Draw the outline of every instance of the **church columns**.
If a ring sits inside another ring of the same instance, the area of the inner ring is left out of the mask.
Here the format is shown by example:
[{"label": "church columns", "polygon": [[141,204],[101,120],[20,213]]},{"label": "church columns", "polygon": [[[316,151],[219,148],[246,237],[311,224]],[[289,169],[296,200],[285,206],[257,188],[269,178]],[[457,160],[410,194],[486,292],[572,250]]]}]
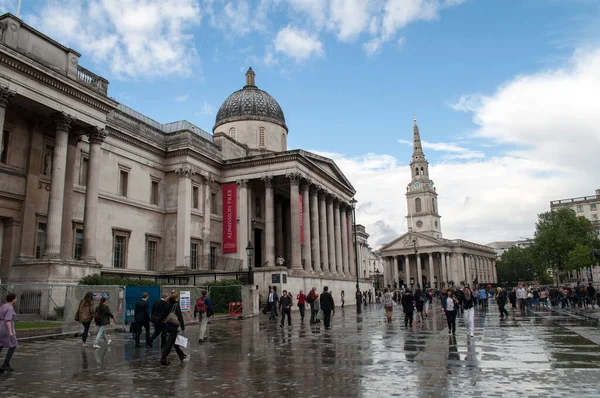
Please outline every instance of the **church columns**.
[{"label": "church columns", "polygon": [[329,194],[327,196],[327,226],[328,248],[329,253],[328,254],[329,267],[330,273],[335,274],[337,273],[336,266],[336,245],[334,221],[333,195]]},{"label": "church columns", "polygon": [[315,187],[315,189],[311,189],[309,193],[310,197],[310,212],[311,224],[310,222],[311,230],[311,241],[310,239],[312,254],[312,260],[314,263],[314,271],[321,273],[322,271],[320,240],[319,228],[318,201],[318,191]]},{"label": "church columns", "polygon": [[301,175],[298,173],[292,173],[287,175],[290,183],[290,219],[291,235],[290,233],[291,241],[291,269],[302,269],[301,256],[300,230],[299,207],[299,186]]},{"label": "church columns", "polygon": [[435,277],[434,279],[435,274],[434,276],[433,256],[433,253],[428,253],[429,273],[429,278],[428,282],[430,287],[432,288],[435,287],[434,283]]},{"label": "church columns", "polygon": [[348,236],[348,227],[346,213],[346,205],[341,203],[340,208],[340,225],[342,245],[342,271],[344,275],[349,275],[349,270],[348,251],[349,247]]},{"label": "church columns", "polygon": [[328,244],[327,223],[326,200],[326,190],[319,190],[318,194],[319,204],[319,236],[320,240],[321,260],[321,271],[328,273],[330,272],[329,263],[329,253]]},{"label": "church columns", "polygon": [[410,262],[409,255],[405,255],[404,257],[406,272],[405,270],[406,276],[406,282],[405,282],[407,286],[410,286],[411,273],[410,268]]},{"label": "church columns", "polygon": [[[283,219],[283,204],[281,198],[275,201],[275,248],[276,252],[275,257],[284,256],[284,246]],[[277,264],[274,263],[269,265],[273,266]]]},{"label": "church columns", "polygon": [[[442,268],[440,277],[442,283],[443,281],[444,286],[447,286],[448,280],[449,282],[447,271],[446,264],[446,253],[442,251],[441,256],[441,268]],[[442,286],[441,282],[440,286]]]},{"label": "church columns", "polygon": [[310,202],[309,191],[310,185],[308,181],[303,185],[302,194],[302,211],[303,229],[302,234],[303,232],[304,243],[302,247],[304,266],[304,270],[309,271],[313,271],[313,267],[311,241],[311,224],[310,209],[309,200]]},{"label": "church columns", "polygon": [[394,254],[392,264],[393,268],[392,270],[393,280],[392,287],[394,288],[398,288],[399,286],[399,281],[398,268],[399,270],[398,261],[398,256]]},{"label": "church columns", "polygon": [[347,207],[347,227],[348,233],[347,231],[348,241],[348,254],[349,274],[354,276],[356,275],[355,256],[355,252],[353,228],[353,212],[351,207]]},{"label": "church columns", "polygon": [[60,257],[61,236],[62,228],[64,189],[65,185],[68,139],[69,131],[74,118],[66,113],[62,112],[56,115],[55,120],[56,131],[55,134],[55,147],[53,153],[51,182],[47,221],[47,232],[45,252],[45,257]]},{"label": "church columns", "polygon": [[96,262],[97,229],[98,207],[99,181],[99,176],[101,164],[101,147],[107,135],[104,129],[93,127],[88,134],[89,140],[89,155],[86,188],[84,213],[83,244],[83,249],[82,258]]},{"label": "church columns", "polygon": [[417,276],[416,288],[421,288],[422,286],[422,268],[421,259],[421,255],[420,253],[416,256]]},{"label": "church columns", "polygon": [[[243,269],[248,269],[249,265],[246,256],[245,249],[249,241],[249,228],[248,205],[248,185],[249,181],[246,179],[241,179],[236,182],[238,186],[238,211],[239,219],[238,242],[238,255],[244,265],[243,264]],[[188,248],[190,244],[188,238]]]},{"label": "church columns", "polygon": [[273,180],[271,176],[262,177],[265,187],[265,244],[266,256],[265,258],[268,266],[275,266],[276,257],[275,248],[275,225],[274,214],[275,210],[274,205],[274,201]]}]

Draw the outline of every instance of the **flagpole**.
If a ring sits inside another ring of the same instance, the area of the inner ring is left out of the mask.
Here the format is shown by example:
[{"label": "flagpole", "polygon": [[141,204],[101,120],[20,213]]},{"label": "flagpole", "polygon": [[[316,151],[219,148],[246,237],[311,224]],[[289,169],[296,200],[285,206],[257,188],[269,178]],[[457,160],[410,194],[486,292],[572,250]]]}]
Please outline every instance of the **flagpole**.
[{"label": "flagpole", "polygon": [[20,18],[20,12],[21,8],[22,0],[19,0],[18,5],[16,16],[18,18]]}]

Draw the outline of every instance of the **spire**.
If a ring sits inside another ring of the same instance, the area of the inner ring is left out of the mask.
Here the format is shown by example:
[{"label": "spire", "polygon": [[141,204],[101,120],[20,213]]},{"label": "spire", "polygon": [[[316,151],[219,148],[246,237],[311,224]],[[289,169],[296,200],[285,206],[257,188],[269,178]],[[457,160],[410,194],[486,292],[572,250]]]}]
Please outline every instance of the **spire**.
[{"label": "spire", "polygon": [[422,148],[421,140],[418,126],[416,122],[416,114],[414,114],[413,141],[413,155],[412,160],[413,162],[418,161],[424,161],[424,154]]},{"label": "spire", "polygon": [[250,67],[246,73],[246,86],[255,86],[255,74],[251,67]]}]

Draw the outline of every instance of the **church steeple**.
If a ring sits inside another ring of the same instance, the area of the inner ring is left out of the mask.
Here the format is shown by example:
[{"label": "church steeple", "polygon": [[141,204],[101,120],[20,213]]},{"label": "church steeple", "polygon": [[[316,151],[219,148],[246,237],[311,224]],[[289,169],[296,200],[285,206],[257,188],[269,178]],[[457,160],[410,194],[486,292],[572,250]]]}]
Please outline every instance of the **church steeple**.
[{"label": "church steeple", "polygon": [[413,140],[413,151],[412,162],[424,161],[425,159],[424,154],[422,148],[421,140],[419,130],[416,119],[416,114],[414,114]]},{"label": "church steeple", "polygon": [[246,86],[255,86],[255,74],[251,67],[250,67],[246,73]]}]

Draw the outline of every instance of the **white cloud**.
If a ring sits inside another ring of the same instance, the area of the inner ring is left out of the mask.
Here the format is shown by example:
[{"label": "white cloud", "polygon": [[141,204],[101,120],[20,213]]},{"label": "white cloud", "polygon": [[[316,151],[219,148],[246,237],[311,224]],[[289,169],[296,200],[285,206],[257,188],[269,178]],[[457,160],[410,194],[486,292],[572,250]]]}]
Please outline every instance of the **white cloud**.
[{"label": "white cloud", "polygon": [[204,102],[200,111],[200,114],[205,115],[214,115],[215,113],[215,107],[205,101]]},{"label": "white cloud", "polygon": [[25,17],[26,22],[53,38],[90,56],[97,63],[106,63],[112,72],[119,76],[161,76],[175,74],[189,75],[197,61],[197,54],[192,42],[193,37],[188,32],[189,28],[200,23],[201,15],[197,0],[178,0],[176,6],[171,2],[160,0],[134,0],[130,1],[110,0],[95,0],[84,3],[78,0],[59,1],[51,0],[40,6],[36,14]]},{"label": "white cloud", "polygon": [[[430,164],[430,175],[436,186],[444,236],[448,238],[461,238],[485,244],[497,240],[517,239],[522,236],[532,236],[538,214],[549,210],[549,202],[552,200],[592,194],[598,186],[598,172],[600,165],[600,117],[595,93],[600,92],[600,49],[577,52],[570,63],[562,68],[517,77],[500,86],[493,95],[482,95],[474,102],[463,102],[457,109],[471,112],[478,129],[475,134],[484,144],[509,143],[518,148],[496,156],[479,159],[468,158],[471,150],[453,143],[422,143],[427,157],[427,149],[447,152],[451,156],[467,158],[442,161]],[[331,153],[323,155],[333,158],[357,189],[357,221],[367,227],[372,245],[388,239],[390,231],[401,233],[407,231],[405,193],[410,177],[408,165],[410,158],[398,159],[389,154],[369,154],[353,158]],[[412,136],[412,127],[408,123],[405,130],[407,138]],[[427,137],[427,131],[421,131],[422,137]]]},{"label": "white cloud", "polygon": [[342,40],[348,40],[354,38],[364,31],[368,26],[370,18],[369,7],[369,0],[331,0],[330,7],[330,13],[332,22],[336,29],[338,38]]},{"label": "white cloud", "polygon": [[185,102],[189,99],[189,95],[188,94],[184,94],[176,97],[173,99],[177,102]]},{"label": "white cloud", "polygon": [[298,62],[304,61],[314,56],[319,57],[324,54],[323,45],[319,40],[317,36],[312,34],[306,30],[298,29],[288,25],[288,26],[279,31],[274,41],[274,47],[276,51],[284,54],[294,59]]},{"label": "white cloud", "polygon": [[[435,151],[448,152],[452,154],[444,156],[445,159],[468,159],[483,158],[486,156],[480,151],[476,150],[472,150],[468,148],[460,146],[454,143],[439,142],[435,143],[422,140],[422,147],[425,149],[431,149]],[[404,140],[402,139],[397,141],[402,144],[407,145],[412,147],[413,143],[412,141]]]}]

